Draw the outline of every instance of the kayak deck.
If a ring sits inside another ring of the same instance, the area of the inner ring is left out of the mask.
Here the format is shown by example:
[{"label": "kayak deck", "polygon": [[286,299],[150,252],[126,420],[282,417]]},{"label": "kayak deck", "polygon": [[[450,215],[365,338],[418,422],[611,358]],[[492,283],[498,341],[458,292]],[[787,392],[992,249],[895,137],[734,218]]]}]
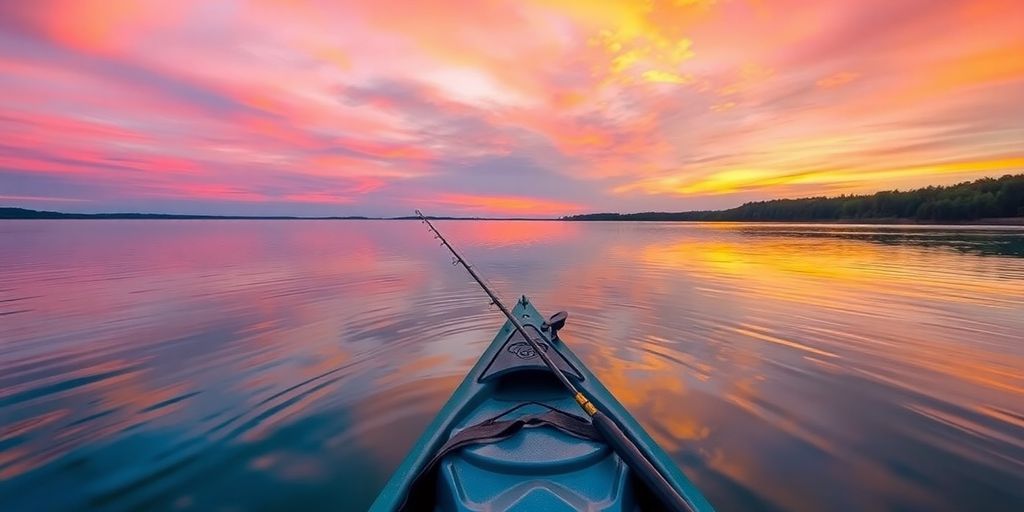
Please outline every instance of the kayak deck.
[{"label": "kayak deck", "polygon": [[[651,493],[602,439],[559,427],[558,422],[587,423],[584,413],[521,336],[507,321],[485,352],[407,456],[370,510],[490,511],[567,510],[616,511],[655,510],[660,508]],[[570,380],[596,401],[601,409],[618,424],[652,463],[668,477],[669,482],[701,512],[714,510],[660,448],[564,344],[545,330],[543,318],[526,297],[520,298],[512,312]],[[555,420],[552,424],[531,423],[507,435],[468,444],[435,457],[455,435],[474,433],[482,424],[542,416]]]}]

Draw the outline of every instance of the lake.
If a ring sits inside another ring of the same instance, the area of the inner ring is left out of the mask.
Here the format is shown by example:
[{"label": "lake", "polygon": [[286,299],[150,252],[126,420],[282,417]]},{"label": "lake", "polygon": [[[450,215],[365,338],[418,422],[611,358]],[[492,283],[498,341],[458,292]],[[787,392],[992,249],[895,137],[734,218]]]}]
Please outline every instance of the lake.
[{"label": "lake", "polygon": [[[500,326],[504,318],[418,221],[285,221],[62,220],[0,222],[0,510],[364,510]],[[526,293],[543,313],[570,312],[562,337],[722,511],[911,510],[1024,510],[1024,229],[753,224],[437,221],[440,228],[508,302]]]}]

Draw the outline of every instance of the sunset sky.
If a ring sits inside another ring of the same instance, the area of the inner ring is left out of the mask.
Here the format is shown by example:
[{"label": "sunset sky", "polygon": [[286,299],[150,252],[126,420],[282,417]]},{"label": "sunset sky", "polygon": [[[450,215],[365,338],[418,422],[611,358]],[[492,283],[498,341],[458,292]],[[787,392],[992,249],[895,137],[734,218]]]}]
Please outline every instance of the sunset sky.
[{"label": "sunset sky", "polygon": [[0,3],[0,205],[82,212],[119,211],[232,214],[403,215],[418,207],[432,214],[546,216],[599,211],[685,210],[730,207],[753,199],[861,192],[954,182],[1024,170],[1024,1],[1014,0],[952,1],[926,0],[673,0],[648,2],[552,1],[410,1],[32,0]]}]

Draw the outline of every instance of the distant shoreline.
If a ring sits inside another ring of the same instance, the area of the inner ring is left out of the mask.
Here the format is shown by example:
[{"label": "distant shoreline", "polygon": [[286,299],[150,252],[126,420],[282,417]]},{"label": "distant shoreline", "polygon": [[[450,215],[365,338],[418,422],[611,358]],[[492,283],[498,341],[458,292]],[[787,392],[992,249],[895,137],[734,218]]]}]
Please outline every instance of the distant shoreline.
[{"label": "distant shoreline", "polygon": [[[731,209],[698,211],[576,214],[557,218],[428,216],[432,220],[489,220],[651,222],[715,222],[915,225],[963,225],[1024,226],[1024,173],[959,183],[951,186],[929,187],[906,191],[890,190],[867,195],[843,195],[835,197],[812,197],[749,202]],[[418,220],[417,216],[380,217],[358,216],[326,216],[320,217],[157,214],[153,213],[106,213],[90,214],[43,211],[14,207],[0,207],[0,219],[141,219],[164,220]]]},{"label": "distant shoreline", "polygon": [[[627,222],[656,223],[735,223],[758,224],[829,224],[852,225],[860,224],[913,226],[917,225],[1012,226],[1024,226],[1024,217],[991,218],[968,220],[947,220],[943,221],[906,218],[823,219],[813,220],[786,220],[764,219],[752,220],[700,219],[670,219],[630,218],[628,213],[616,218],[589,218],[585,217],[541,218],[428,216],[432,220],[487,221],[551,221],[574,222]],[[288,216],[228,216],[142,213],[103,213],[95,214],[69,213],[0,207],[0,220],[292,220],[299,221],[322,220],[419,220],[413,216],[385,217],[351,216],[312,217]]]}]

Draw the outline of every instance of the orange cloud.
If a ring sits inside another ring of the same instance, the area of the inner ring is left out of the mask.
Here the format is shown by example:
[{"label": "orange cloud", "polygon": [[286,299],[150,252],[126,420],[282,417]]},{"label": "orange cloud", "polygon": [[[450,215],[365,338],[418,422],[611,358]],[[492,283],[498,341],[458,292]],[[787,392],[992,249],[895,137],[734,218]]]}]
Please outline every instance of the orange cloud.
[{"label": "orange cloud", "polygon": [[36,3],[35,8],[41,11],[50,11],[45,14],[41,12],[35,15],[45,17],[43,22],[53,37],[79,48],[93,52],[106,52],[117,51],[130,44],[154,28],[175,23],[182,10],[174,4],[162,4],[132,0],[43,0]]},{"label": "orange cloud", "polygon": [[[788,173],[784,170],[752,169],[734,169],[721,171],[697,178],[688,178],[683,175],[674,175],[651,179],[618,187],[614,192],[623,193],[638,191],[648,194],[671,194],[680,196],[729,194],[744,191],[794,185],[822,185],[865,182],[876,183],[891,183],[897,180],[927,176],[933,179],[946,175],[972,175],[976,173],[1006,173],[1024,168],[1024,156],[987,160],[947,162],[900,168],[885,168],[854,170],[828,169],[795,173]],[[873,190],[877,185],[868,185],[862,192]]]},{"label": "orange cloud", "polygon": [[694,79],[690,76],[685,76],[670,72],[658,70],[647,70],[642,75],[643,79],[650,82],[661,83],[684,84],[691,83]]}]

